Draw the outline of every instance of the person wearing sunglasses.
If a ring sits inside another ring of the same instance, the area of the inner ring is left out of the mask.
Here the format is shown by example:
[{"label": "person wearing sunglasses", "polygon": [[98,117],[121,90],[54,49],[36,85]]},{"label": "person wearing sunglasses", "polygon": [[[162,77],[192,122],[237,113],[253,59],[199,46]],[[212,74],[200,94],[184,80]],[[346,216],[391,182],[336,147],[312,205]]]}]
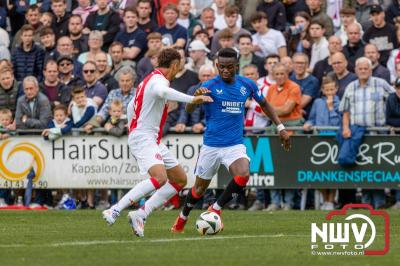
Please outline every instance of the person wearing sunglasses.
[{"label": "person wearing sunglasses", "polygon": [[84,86],[85,92],[87,97],[92,99],[94,101],[98,108],[100,108],[106,98],[108,93],[106,88],[97,78],[97,67],[95,62],[91,61],[87,61],[83,66],[82,71],[84,82]]},{"label": "person wearing sunglasses", "polygon": [[81,86],[85,85],[80,75],[75,75],[74,72],[74,61],[72,56],[63,55],[65,56],[60,56],[57,61],[58,68],[59,74],[59,81],[65,85],[67,85],[70,87]]}]

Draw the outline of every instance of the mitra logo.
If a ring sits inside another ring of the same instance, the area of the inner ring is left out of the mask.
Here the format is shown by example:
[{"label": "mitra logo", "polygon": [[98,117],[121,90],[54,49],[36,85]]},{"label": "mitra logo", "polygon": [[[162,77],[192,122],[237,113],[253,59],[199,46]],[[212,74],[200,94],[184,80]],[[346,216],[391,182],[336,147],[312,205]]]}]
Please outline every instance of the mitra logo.
[{"label": "mitra logo", "polygon": [[269,138],[265,137],[255,138],[248,138],[250,137],[244,139],[244,145],[246,146],[247,154],[250,158],[250,174],[257,173],[266,173],[270,174],[274,172],[274,169],[270,144]]},{"label": "mitra logo", "polygon": [[[340,210],[330,212],[326,217],[326,221],[321,224],[311,223],[311,250],[313,255],[384,255],[389,251],[390,237],[390,224],[388,212],[374,210],[371,205],[365,204],[347,204]],[[383,245],[377,240],[377,236],[383,236],[384,240]],[[347,213],[349,209],[357,209],[356,213],[352,212],[351,215]],[[368,210],[368,214],[363,213],[360,209]]]}]

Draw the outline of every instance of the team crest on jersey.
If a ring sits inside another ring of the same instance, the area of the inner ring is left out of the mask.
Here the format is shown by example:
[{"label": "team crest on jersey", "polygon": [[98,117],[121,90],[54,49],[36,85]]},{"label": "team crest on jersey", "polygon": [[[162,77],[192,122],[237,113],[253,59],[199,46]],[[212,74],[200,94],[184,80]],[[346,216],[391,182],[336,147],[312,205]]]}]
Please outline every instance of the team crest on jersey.
[{"label": "team crest on jersey", "polygon": [[162,161],[162,157],[160,153],[156,153],[155,156],[156,159]]},{"label": "team crest on jersey", "polygon": [[242,86],[240,89],[240,93],[241,92],[243,96],[247,94],[247,92],[246,88]]},{"label": "team crest on jersey", "polygon": [[223,90],[221,89],[216,89],[217,94],[219,95],[223,93]]}]

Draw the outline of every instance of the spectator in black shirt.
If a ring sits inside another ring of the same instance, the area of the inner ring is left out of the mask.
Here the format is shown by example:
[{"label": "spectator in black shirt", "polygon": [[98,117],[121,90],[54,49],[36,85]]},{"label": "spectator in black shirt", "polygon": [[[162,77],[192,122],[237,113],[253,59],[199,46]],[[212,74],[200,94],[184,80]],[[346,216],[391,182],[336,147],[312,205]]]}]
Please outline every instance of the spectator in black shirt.
[{"label": "spectator in black shirt", "polygon": [[341,41],[339,37],[335,36],[331,36],[328,41],[329,45],[328,43],[329,56],[322,60],[318,61],[315,65],[313,69],[312,75],[316,77],[319,81],[321,85],[322,82],[322,78],[327,75],[327,74],[333,70],[331,64],[331,58],[334,53],[343,51],[342,50]]},{"label": "spectator in black shirt", "polygon": [[97,78],[106,88],[108,93],[112,90],[116,89],[119,87],[118,83],[114,77],[109,73],[108,58],[106,53],[102,52],[99,53],[95,55],[95,61],[97,68]]},{"label": "spectator in black shirt", "polygon": [[280,31],[284,31],[286,26],[286,14],[285,7],[280,1],[274,0],[264,0],[263,2],[258,5],[257,10],[258,11],[264,12],[267,16],[268,20],[268,28],[271,28]]},{"label": "spectator in black shirt", "polygon": [[40,33],[40,42],[42,46],[45,50],[45,54],[44,61],[45,62],[52,58],[54,59],[56,52],[56,48],[55,35],[51,27],[44,27]]},{"label": "spectator in black shirt", "polygon": [[394,127],[400,127],[400,78],[397,78],[395,82],[395,86],[396,92],[389,95],[386,106],[386,122],[389,126]]},{"label": "spectator in black shirt", "polygon": [[140,0],[137,2],[138,22],[138,27],[148,34],[155,31],[158,27],[157,23],[150,18],[152,11],[151,1],[149,0]]},{"label": "spectator in black shirt", "polygon": [[308,8],[304,0],[288,0],[284,2],[286,10],[286,16],[287,20],[290,24],[294,24],[295,20],[294,22],[295,15],[299,12],[308,12]]},{"label": "spectator in black shirt", "polygon": [[103,36],[103,50],[107,51],[109,46],[113,41],[120,28],[121,18],[120,20],[120,15],[116,12],[110,9],[108,5],[108,0],[96,0],[96,2],[98,9],[96,12],[90,13],[85,23],[83,33],[88,35],[91,31],[96,30],[101,32]]},{"label": "spectator in black shirt", "polygon": [[385,67],[380,64],[379,65],[379,60],[380,54],[375,44],[367,44],[364,49],[365,54],[365,58],[366,57],[371,60],[372,65],[373,69],[372,76],[381,78],[385,80],[390,84],[390,71]]},{"label": "spectator in black shirt", "polygon": [[83,27],[82,18],[80,15],[72,15],[69,20],[68,26],[69,36],[73,43],[74,48],[73,49],[73,54],[76,56],[80,54],[88,51],[88,35],[84,35],[82,31],[83,31]]},{"label": "spectator in black shirt", "polygon": [[52,27],[57,39],[61,37],[62,36],[67,35],[68,29],[68,21],[70,17],[70,14],[66,12],[67,5],[66,4],[65,0],[52,0],[51,7],[52,10],[55,16],[52,21]]},{"label": "spectator in black shirt", "polygon": [[361,38],[361,27],[358,23],[354,23],[347,26],[347,36],[348,40],[346,45],[343,48],[343,52],[346,56],[347,59],[352,66],[355,66],[355,61],[359,58],[363,56],[364,52],[364,44]]},{"label": "spectator in black shirt", "polygon": [[398,45],[396,34],[396,30],[394,26],[385,22],[385,13],[380,5],[372,5],[370,11],[371,19],[373,24],[364,34],[363,38],[366,43],[371,43],[376,45],[380,54],[380,58],[379,62],[383,65],[386,65],[391,51],[399,46]]}]

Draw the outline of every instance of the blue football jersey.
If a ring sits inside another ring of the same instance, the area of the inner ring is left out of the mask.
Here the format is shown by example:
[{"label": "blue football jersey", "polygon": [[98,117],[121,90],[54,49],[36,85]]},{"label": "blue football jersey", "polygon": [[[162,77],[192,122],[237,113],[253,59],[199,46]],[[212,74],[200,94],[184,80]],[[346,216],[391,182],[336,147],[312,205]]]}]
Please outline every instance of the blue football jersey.
[{"label": "blue football jersey", "polygon": [[208,89],[211,93],[207,95],[212,96],[213,102],[205,104],[206,130],[204,134],[204,144],[211,147],[224,147],[231,146],[243,143],[244,117],[246,100],[250,97],[252,97],[257,101],[261,101],[263,97],[256,84],[251,80],[242,76],[235,76],[235,82],[231,84],[224,82],[219,75],[218,76],[202,84],[202,86]]}]

